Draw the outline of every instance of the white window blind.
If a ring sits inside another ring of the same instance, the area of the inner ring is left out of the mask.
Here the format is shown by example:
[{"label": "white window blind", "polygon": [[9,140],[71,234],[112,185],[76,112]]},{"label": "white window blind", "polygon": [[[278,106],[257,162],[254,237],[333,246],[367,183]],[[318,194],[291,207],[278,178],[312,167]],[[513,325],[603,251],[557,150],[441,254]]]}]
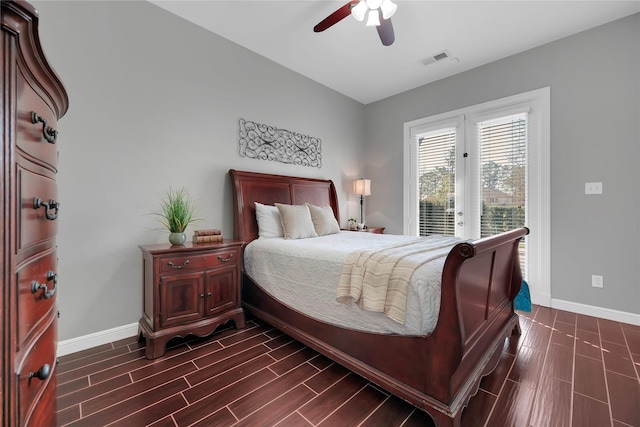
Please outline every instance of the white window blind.
[{"label": "white window blind", "polygon": [[456,128],[443,128],[423,134],[418,141],[418,177],[419,199],[419,235],[424,236],[435,234],[448,235],[455,235],[454,221],[455,201],[455,156]]},{"label": "white window blind", "polygon": [[[477,200],[481,205],[481,238],[524,226],[526,213],[527,140],[527,113],[521,113],[476,123],[477,136],[480,146],[480,172],[481,176],[480,195]],[[524,256],[525,244],[523,240],[520,249],[522,267],[526,269]]]}]

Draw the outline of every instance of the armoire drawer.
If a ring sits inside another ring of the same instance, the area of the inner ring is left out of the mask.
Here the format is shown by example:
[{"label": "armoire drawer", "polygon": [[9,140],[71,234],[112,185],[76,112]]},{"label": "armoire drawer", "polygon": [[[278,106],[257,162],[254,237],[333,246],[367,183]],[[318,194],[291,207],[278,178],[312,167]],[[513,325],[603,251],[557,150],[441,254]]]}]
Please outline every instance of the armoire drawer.
[{"label": "armoire drawer", "polygon": [[17,372],[18,386],[18,403],[19,417],[20,421],[19,425],[23,425],[32,412],[36,412],[39,398],[42,392],[55,393],[55,389],[48,387],[49,382],[53,380],[56,360],[57,330],[57,324],[53,315],[51,321],[47,328],[30,350],[20,368]]},{"label": "armoire drawer", "polygon": [[49,106],[44,101],[31,87],[25,80],[21,72],[18,72],[18,101],[17,122],[16,143],[17,147],[29,155],[49,165],[52,170],[56,171],[58,154],[57,143],[57,122],[54,114]]},{"label": "armoire drawer", "polygon": [[54,248],[23,265],[17,272],[18,290],[17,326],[18,330],[17,338],[17,351],[21,350],[25,341],[30,339],[40,322],[48,318],[47,314],[55,305],[58,279],[57,272],[57,253]]},{"label": "armoire drawer", "polygon": [[18,252],[30,246],[55,237],[57,232],[58,224],[57,218],[59,206],[57,200],[57,183],[52,179],[34,172],[17,165],[17,192],[20,203],[18,215],[19,222],[17,240]]}]

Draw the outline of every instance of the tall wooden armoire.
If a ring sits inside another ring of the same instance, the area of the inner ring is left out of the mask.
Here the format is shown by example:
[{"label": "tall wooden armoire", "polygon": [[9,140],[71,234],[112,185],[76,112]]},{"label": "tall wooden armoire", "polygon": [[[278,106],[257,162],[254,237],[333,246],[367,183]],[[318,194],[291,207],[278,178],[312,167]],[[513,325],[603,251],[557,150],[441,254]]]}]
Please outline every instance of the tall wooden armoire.
[{"label": "tall wooden armoire", "polygon": [[58,155],[58,141],[57,122],[68,109],[68,97],[60,80],[45,58],[39,39],[37,11],[25,1],[1,1],[2,45],[0,56],[2,65],[1,108],[0,132],[2,137],[2,151],[0,155],[0,171],[2,175],[0,217],[2,227],[0,253],[2,264],[0,282],[2,334],[0,356],[0,423],[4,426],[56,426],[56,390],[57,314],[56,293],[58,285],[56,236],[58,228],[58,219],[63,209],[58,201],[56,179]]}]

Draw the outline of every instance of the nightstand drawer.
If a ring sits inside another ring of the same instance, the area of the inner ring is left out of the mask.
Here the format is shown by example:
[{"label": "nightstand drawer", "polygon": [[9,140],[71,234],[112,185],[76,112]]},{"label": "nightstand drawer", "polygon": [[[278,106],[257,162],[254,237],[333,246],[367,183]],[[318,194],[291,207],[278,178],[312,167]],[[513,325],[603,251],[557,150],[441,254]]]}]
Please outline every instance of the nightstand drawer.
[{"label": "nightstand drawer", "polygon": [[224,312],[240,305],[240,297],[238,283],[239,283],[238,272],[234,265],[227,268],[219,269],[214,272],[211,272],[205,275],[205,287],[206,295],[205,304],[206,302],[205,311],[206,315],[211,316]]},{"label": "nightstand drawer", "polygon": [[183,256],[164,257],[159,260],[161,273],[174,273],[180,271],[200,271],[225,265],[231,265],[237,263],[239,254],[238,249],[234,248],[230,248],[206,252],[201,252],[194,254]]},{"label": "nightstand drawer", "polygon": [[160,327],[164,328],[176,325],[185,324],[196,321],[202,318],[204,298],[203,287],[203,274],[197,272],[188,274],[169,275],[161,277],[161,285],[159,306],[160,316]]},{"label": "nightstand drawer", "polygon": [[346,228],[340,230],[344,231],[361,232],[366,232],[378,234],[383,234],[385,229],[385,227],[368,227],[364,229],[348,229]]}]

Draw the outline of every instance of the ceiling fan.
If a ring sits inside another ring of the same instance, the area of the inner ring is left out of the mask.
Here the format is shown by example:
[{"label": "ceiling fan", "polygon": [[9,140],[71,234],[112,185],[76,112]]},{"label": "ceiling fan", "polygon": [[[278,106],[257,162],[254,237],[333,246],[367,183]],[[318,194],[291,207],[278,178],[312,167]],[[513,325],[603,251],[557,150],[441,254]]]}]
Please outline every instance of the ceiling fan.
[{"label": "ceiling fan", "polygon": [[368,11],[366,26],[376,26],[383,46],[389,46],[394,42],[395,38],[393,27],[390,19],[397,9],[397,5],[390,0],[352,0],[347,3],[331,14],[314,27],[314,32],[321,32],[329,28],[351,14],[359,21],[363,21]]}]

